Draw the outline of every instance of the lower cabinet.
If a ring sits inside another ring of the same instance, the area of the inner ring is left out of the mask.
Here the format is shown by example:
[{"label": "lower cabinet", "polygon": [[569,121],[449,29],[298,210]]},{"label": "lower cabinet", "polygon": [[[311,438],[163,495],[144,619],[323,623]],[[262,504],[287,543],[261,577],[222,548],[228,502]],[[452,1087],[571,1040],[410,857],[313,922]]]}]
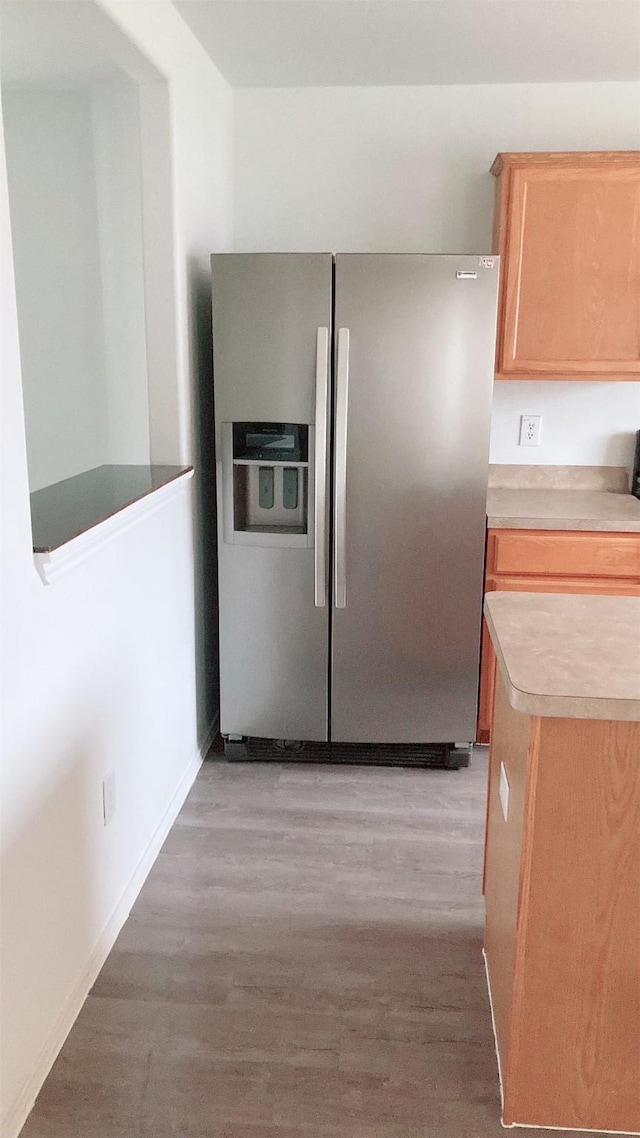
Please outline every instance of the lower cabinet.
[{"label": "lower cabinet", "polygon": [[484,880],[486,910],[485,951],[501,1076],[504,1125],[638,1133],[640,1127],[640,723],[537,718],[513,710],[503,683],[498,676],[490,766]]},{"label": "lower cabinet", "polygon": [[[485,582],[485,591],[508,591],[626,595],[640,595],[640,533],[490,529],[488,534]],[[496,661],[486,625],[483,620],[477,741],[484,744],[490,742],[496,679]]]}]

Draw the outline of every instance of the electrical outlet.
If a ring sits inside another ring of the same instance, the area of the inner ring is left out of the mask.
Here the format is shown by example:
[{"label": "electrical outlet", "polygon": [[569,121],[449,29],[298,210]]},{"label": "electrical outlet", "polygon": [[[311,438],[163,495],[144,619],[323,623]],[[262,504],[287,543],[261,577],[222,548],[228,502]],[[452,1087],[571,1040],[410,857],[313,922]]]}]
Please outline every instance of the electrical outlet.
[{"label": "electrical outlet", "polygon": [[109,825],[116,811],[116,783],[115,772],[111,770],[104,778],[102,784],[103,814],[104,826]]},{"label": "electrical outlet", "polygon": [[541,419],[541,415],[521,415],[520,427],[519,446],[539,446],[540,442]]}]

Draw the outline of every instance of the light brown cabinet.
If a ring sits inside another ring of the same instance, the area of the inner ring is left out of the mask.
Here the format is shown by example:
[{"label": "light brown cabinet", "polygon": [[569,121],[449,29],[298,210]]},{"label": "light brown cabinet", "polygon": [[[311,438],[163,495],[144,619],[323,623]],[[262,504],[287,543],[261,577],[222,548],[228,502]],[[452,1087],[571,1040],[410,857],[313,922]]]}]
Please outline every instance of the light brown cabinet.
[{"label": "light brown cabinet", "polygon": [[640,380],[640,151],[582,153],[499,153],[491,169],[496,178],[494,250],[501,258],[501,284],[498,324],[496,379],[585,379]]},{"label": "light brown cabinet", "polygon": [[[514,711],[499,677],[491,751],[484,884],[486,907],[485,950],[502,1080],[504,1124],[637,1133],[640,1127],[640,889],[640,723],[533,717]],[[500,790],[508,784],[508,799]]]},{"label": "light brown cabinet", "polygon": [[[485,592],[500,591],[625,595],[640,595],[640,533],[490,529],[488,533],[485,582]],[[490,742],[496,679],[496,659],[485,622],[483,624],[477,741],[484,744]]]}]

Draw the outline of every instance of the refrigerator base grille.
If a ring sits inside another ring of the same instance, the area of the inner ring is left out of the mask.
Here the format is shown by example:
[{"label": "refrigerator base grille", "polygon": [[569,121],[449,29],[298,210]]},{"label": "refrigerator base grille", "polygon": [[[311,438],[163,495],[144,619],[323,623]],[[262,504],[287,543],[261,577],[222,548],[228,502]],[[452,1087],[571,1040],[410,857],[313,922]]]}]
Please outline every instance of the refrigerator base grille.
[{"label": "refrigerator base grille", "polygon": [[287,740],[273,740],[252,737],[242,740],[224,740],[224,756],[228,761],[291,762],[348,765],[360,765],[454,769],[469,766],[471,748],[455,747],[452,743],[432,744],[378,744],[299,742]]}]

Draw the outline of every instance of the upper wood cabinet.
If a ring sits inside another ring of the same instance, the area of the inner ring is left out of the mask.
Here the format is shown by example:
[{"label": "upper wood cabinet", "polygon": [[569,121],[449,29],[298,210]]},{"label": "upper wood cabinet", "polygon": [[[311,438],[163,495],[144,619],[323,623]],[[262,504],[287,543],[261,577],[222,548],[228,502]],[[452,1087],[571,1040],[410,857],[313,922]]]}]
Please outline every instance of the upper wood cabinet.
[{"label": "upper wood cabinet", "polygon": [[496,369],[497,379],[640,379],[640,151],[627,152],[498,154],[490,171],[497,177],[493,251],[500,254],[502,262]]}]

